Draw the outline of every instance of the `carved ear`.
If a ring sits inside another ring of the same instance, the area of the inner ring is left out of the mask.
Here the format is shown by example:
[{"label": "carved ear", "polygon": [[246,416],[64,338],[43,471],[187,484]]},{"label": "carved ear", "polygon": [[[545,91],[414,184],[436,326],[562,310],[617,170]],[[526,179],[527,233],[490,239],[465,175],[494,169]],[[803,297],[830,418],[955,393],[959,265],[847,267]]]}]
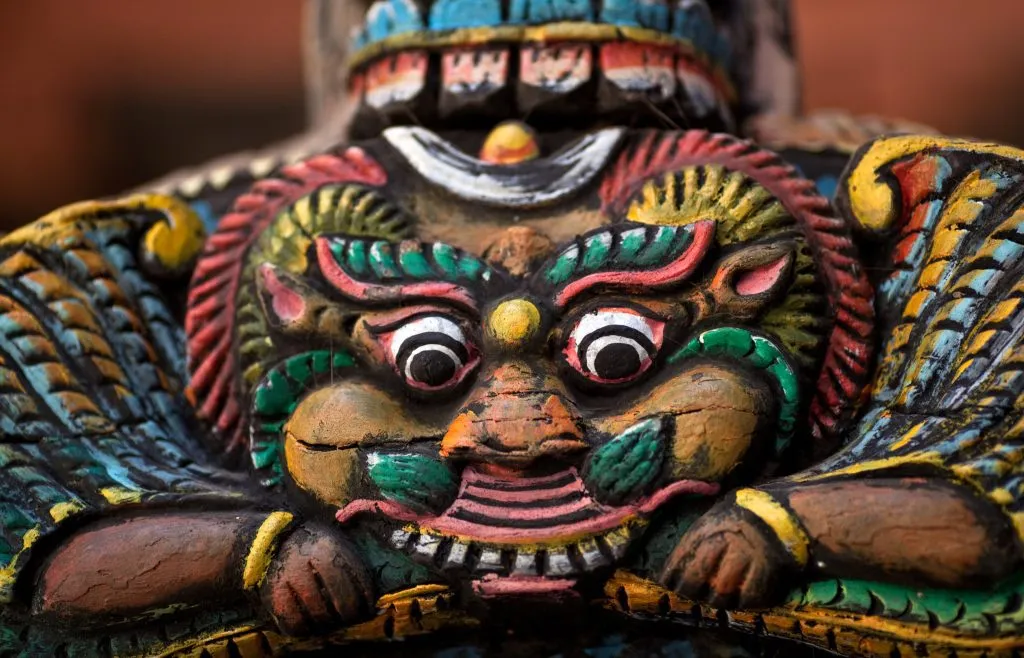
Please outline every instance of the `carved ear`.
[{"label": "carved ear", "polygon": [[274,325],[280,327],[292,326],[308,313],[308,305],[305,287],[290,274],[270,264],[263,264],[258,268],[256,280],[260,298],[266,318]]},{"label": "carved ear", "polygon": [[328,332],[337,332],[342,325],[343,311],[302,279],[270,264],[263,264],[257,270],[256,281],[259,298],[267,321],[274,329],[287,334],[306,334]]},{"label": "carved ear", "polygon": [[777,243],[750,246],[731,253],[720,261],[709,285],[709,290],[719,304],[719,311],[730,311],[745,316],[758,313],[767,305],[782,296],[789,287],[792,281],[796,249],[794,243]]}]

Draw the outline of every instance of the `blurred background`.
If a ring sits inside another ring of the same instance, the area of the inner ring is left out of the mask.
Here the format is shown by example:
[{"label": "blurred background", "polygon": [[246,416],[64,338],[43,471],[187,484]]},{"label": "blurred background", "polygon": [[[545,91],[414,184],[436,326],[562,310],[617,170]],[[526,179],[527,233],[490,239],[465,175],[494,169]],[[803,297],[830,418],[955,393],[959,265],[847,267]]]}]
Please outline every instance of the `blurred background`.
[{"label": "blurred background", "polygon": [[[81,3],[64,0],[4,1],[0,3],[0,195],[0,229],[11,229],[63,203],[120,191],[177,168],[235,150],[261,146],[300,131],[304,123],[300,0],[90,0]],[[1024,145],[1024,39],[1019,38],[1024,12],[1023,0],[856,0],[793,0],[807,108],[842,108],[923,122],[946,132]]]}]

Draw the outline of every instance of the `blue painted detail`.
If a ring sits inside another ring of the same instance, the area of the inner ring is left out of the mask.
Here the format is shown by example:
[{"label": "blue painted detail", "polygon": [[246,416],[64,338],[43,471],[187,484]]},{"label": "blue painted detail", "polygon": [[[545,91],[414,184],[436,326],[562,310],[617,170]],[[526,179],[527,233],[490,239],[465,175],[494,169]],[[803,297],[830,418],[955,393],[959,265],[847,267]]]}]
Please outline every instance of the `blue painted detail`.
[{"label": "blue painted detail", "polygon": [[819,192],[823,196],[831,200],[834,198],[838,185],[838,178],[833,175],[822,175],[815,182]]},{"label": "blue painted detail", "polygon": [[352,31],[349,42],[349,52],[354,53],[369,45],[370,43],[367,30],[366,30],[365,26],[360,26]]},{"label": "blue painted detail", "polygon": [[590,0],[513,0],[510,7],[509,24],[537,24],[564,21],[581,21],[594,22],[593,8]]},{"label": "blue painted detail", "polygon": [[379,0],[373,4],[367,14],[365,25],[365,41],[370,44],[398,34],[423,30],[425,26],[420,9],[412,0]]},{"label": "blue painted detail", "polygon": [[211,204],[204,200],[195,200],[189,204],[193,211],[198,215],[202,222],[207,234],[211,234],[216,231],[219,219],[213,211]]},{"label": "blue painted detail", "polygon": [[431,8],[429,20],[429,27],[433,30],[449,30],[462,28],[498,26],[502,24],[501,3],[497,0],[438,0]]},{"label": "blue painted detail", "polygon": [[673,12],[672,21],[672,34],[677,37],[691,41],[697,48],[709,54],[716,50],[719,39],[710,10],[704,2],[681,3]]},{"label": "blue painted detail", "polygon": [[670,31],[670,12],[667,1],[662,0],[605,0],[601,13],[600,20],[605,23],[621,26],[640,27],[666,32]]}]

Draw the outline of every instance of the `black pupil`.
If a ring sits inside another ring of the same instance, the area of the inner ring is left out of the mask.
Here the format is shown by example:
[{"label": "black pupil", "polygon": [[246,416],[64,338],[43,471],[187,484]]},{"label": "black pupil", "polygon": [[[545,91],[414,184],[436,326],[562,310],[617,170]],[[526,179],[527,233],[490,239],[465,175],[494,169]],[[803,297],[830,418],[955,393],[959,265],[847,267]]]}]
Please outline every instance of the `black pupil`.
[{"label": "black pupil", "polygon": [[413,356],[408,368],[409,375],[417,382],[430,386],[440,386],[448,382],[455,376],[458,366],[449,355],[440,350],[426,349]]},{"label": "black pupil", "polygon": [[606,380],[619,380],[633,376],[642,368],[641,357],[634,347],[628,344],[612,343],[601,349],[594,359],[594,370],[596,375]]}]

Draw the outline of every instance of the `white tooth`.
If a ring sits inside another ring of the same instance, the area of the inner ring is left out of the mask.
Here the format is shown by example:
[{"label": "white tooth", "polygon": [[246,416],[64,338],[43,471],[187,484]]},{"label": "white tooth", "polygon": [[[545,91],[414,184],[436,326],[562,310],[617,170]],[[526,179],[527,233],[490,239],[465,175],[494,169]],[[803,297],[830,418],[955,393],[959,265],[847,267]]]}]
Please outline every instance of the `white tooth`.
[{"label": "white tooth", "polygon": [[547,570],[545,575],[550,576],[564,576],[572,574],[575,570],[569,558],[567,548],[562,548],[552,549],[548,551],[547,560]]},{"label": "white tooth", "polygon": [[630,532],[625,528],[618,528],[603,537],[611,549],[614,559],[619,560],[623,558],[629,546],[631,538]]},{"label": "white tooth", "polygon": [[464,565],[469,546],[459,542],[454,542],[443,566],[446,568],[451,568],[460,567]]},{"label": "white tooth", "polygon": [[436,554],[439,547],[442,541],[442,537],[436,535],[426,534],[422,534],[416,544],[414,550],[417,555],[427,558],[433,558]]},{"label": "white tooth", "polygon": [[537,576],[536,559],[536,553],[532,551],[520,550],[516,556],[513,568],[513,575],[524,575]]},{"label": "white tooth", "polygon": [[579,542],[579,550],[585,565],[586,570],[590,571],[608,564],[607,558],[601,553],[599,547],[594,539],[586,539]]},{"label": "white tooth", "polygon": [[398,529],[393,532],[391,538],[391,543],[395,548],[404,549],[412,535],[412,533],[404,529]]},{"label": "white tooth", "polygon": [[501,550],[494,548],[486,548],[481,551],[480,558],[476,567],[476,571],[501,571],[503,568],[501,557]]}]

